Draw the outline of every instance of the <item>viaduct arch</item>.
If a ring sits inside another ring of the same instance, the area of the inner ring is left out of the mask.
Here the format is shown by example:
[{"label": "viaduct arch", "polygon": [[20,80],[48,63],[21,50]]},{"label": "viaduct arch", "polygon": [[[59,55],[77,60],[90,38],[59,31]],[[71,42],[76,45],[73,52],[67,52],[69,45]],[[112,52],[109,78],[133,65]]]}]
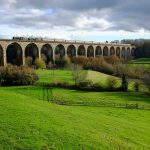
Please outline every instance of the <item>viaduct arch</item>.
[{"label": "viaduct arch", "polygon": [[39,57],[39,51],[38,46],[34,43],[30,43],[26,46],[25,51],[25,57],[28,58],[26,57],[31,57],[32,59],[32,64],[35,60],[35,59]]},{"label": "viaduct arch", "polygon": [[69,45],[67,49],[67,56],[70,57],[75,57],[76,55],[76,49],[74,45]]},{"label": "viaduct arch", "polygon": [[3,49],[1,45],[0,46],[0,66],[3,66],[4,64],[3,51]]},{"label": "viaduct arch", "polygon": [[23,64],[22,59],[23,61],[22,56],[22,49],[20,45],[18,43],[14,42],[14,43],[9,44],[6,49],[6,53],[7,63],[13,64],[14,65],[18,65],[19,66]]},{"label": "viaduct arch", "polygon": [[20,66],[21,65],[25,65],[25,58],[30,57],[32,58],[32,64],[36,58],[41,59],[41,58],[45,59],[46,64],[47,63],[56,59],[56,58],[61,59],[65,56],[72,57],[84,56],[89,57],[98,57],[109,56],[114,55],[120,58],[122,58],[121,57],[125,59],[134,56],[134,53],[135,47],[129,44],[111,43],[90,42],[81,41],[77,41],[57,40],[47,40],[49,41],[39,40],[36,41],[32,40],[16,40],[0,39],[0,66],[5,66],[9,63]]},{"label": "viaduct arch", "polygon": [[108,54],[109,50],[107,46],[106,45],[103,49],[103,56],[109,56],[109,52]]},{"label": "viaduct arch", "polygon": [[91,46],[88,46],[87,51],[87,57],[94,57],[94,50],[93,46],[89,45]]},{"label": "viaduct arch", "polygon": [[102,56],[102,50],[100,46],[97,46],[95,50],[95,57],[98,57]]},{"label": "viaduct arch", "polygon": [[45,61],[47,64],[51,61],[53,60],[53,50],[50,44],[44,44],[41,49],[41,57],[44,61],[45,59]]}]

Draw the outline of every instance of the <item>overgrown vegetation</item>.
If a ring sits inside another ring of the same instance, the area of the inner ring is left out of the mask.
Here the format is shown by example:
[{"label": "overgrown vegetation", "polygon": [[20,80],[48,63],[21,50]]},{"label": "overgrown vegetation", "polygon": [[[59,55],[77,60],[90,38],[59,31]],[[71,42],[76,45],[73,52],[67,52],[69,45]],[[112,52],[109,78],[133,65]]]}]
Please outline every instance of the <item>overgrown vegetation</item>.
[{"label": "overgrown vegetation", "polygon": [[148,88],[150,92],[150,72],[148,73],[146,73],[143,77],[142,79],[145,85],[148,87]]},{"label": "overgrown vegetation", "polygon": [[[102,58],[104,57],[92,58],[88,58],[84,56],[80,56],[78,57],[73,59],[73,63],[74,61],[75,63],[80,65],[83,66],[84,69],[89,69],[105,73],[108,74],[112,74],[110,75],[114,74],[115,70],[115,65],[113,63],[115,58],[116,60],[116,64],[117,64],[119,59],[118,58],[114,56],[115,57],[108,57]],[[111,63],[106,62],[108,61]]]},{"label": "overgrown vegetation", "polygon": [[21,67],[9,65],[6,66],[8,67],[0,67],[0,85],[5,86],[11,86],[16,85],[14,86],[23,85],[32,85],[38,80],[38,76],[36,74],[33,70],[34,69],[28,68],[30,67],[25,67],[21,66]]},{"label": "overgrown vegetation", "polygon": [[46,64],[44,60],[43,59],[39,60],[40,59],[35,59],[34,64],[35,68],[38,69],[45,69],[46,68]]},{"label": "overgrown vegetation", "polygon": [[62,58],[56,56],[55,58],[55,62],[54,63],[56,64],[54,64],[56,68],[62,68],[68,66],[71,62],[70,58],[65,56]]},{"label": "overgrown vegetation", "polygon": [[72,73],[72,77],[74,81],[75,86],[76,86],[81,82],[85,80],[87,76],[87,71],[83,71],[82,67],[77,64],[73,64],[71,67]]}]

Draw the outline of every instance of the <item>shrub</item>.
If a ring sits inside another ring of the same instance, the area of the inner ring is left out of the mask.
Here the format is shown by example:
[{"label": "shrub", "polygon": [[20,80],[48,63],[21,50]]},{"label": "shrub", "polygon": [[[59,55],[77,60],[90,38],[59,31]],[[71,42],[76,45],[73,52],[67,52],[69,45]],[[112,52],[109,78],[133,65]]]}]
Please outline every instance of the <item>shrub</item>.
[{"label": "shrub", "polygon": [[36,60],[35,58],[34,64],[36,69],[40,69],[38,68],[45,69],[46,68],[46,64],[42,58],[41,60],[37,58]]},{"label": "shrub", "polygon": [[119,59],[117,56],[113,55],[112,56],[108,56],[110,57],[106,56],[104,57],[105,61],[110,64],[114,64],[112,65],[118,64],[123,62],[123,60]]},{"label": "shrub", "polygon": [[115,70],[114,66],[105,62],[104,63],[103,61],[102,66],[100,70],[101,72],[112,75],[113,73],[114,75]]},{"label": "shrub", "polygon": [[150,73],[146,73],[143,78],[144,79],[142,79],[144,84],[146,85],[150,92]]},{"label": "shrub", "polygon": [[71,64],[71,61],[69,57],[65,56],[64,56],[61,61],[61,65],[64,67]]},{"label": "shrub", "polygon": [[31,68],[20,66],[22,67],[13,66],[9,65],[6,67],[1,67],[0,70],[0,84],[5,86],[18,85],[33,85],[38,79],[38,77]]},{"label": "shrub", "polygon": [[79,56],[75,58],[72,58],[72,62],[81,66],[85,66],[88,60],[88,58],[84,56]]},{"label": "shrub", "polygon": [[41,54],[41,58],[46,64],[47,62],[47,57],[43,54]]},{"label": "shrub", "polygon": [[76,64],[72,65],[71,64],[72,73],[72,77],[74,81],[75,85],[77,85],[77,84],[85,79],[86,79],[87,75],[87,71],[83,70],[82,71],[82,67]]},{"label": "shrub", "polygon": [[25,63],[26,65],[31,67],[32,65],[32,61],[33,61],[32,57],[29,56],[25,58]]},{"label": "shrub", "polygon": [[104,90],[103,84],[102,86],[100,83],[94,83],[93,85],[93,89],[100,91],[101,89],[101,91]]},{"label": "shrub", "polygon": [[60,58],[56,56],[55,59],[55,63],[56,67],[64,67],[70,64],[71,62],[70,58],[65,56],[61,59]]},{"label": "shrub", "polygon": [[108,90],[113,90],[117,87],[117,83],[118,83],[116,78],[114,77],[109,77],[107,80],[107,81],[106,85]]},{"label": "shrub", "polygon": [[139,82],[135,82],[134,85],[134,89],[137,93],[139,90],[140,83]]},{"label": "shrub", "polygon": [[54,81],[54,82],[50,84],[55,87],[60,87],[65,88],[70,86],[68,82],[66,81],[61,82],[59,81]]},{"label": "shrub", "polygon": [[125,74],[123,74],[122,77],[122,87],[121,87],[123,91],[127,91],[128,89],[128,82],[127,78]]},{"label": "shrub", "polygon": [[93,84],[94,83],[90,80],[83,80],[85,81],[80,81],[78,84],[79,87],[82,88],[92,88]]},{"label": "shrub", "polygon": [[83,66],[83,69],[91,69],[97,71],[104,72],[102,73],[112,74],[110,75],[114,74],[115,70],[115,66],[113,66],[113,65],[106,62],[103,57],[93,58],[87,58],[84,56],[80,56],[76,58],[74,58],[74,61],[72,61],[79,65]]},{"label": "shrub", "polygon": [[56,87],[60,87],[61,83],[61,82],[57,80],[53,82],[52,81],[51,85]]},{"label": "shrub", "polygon": [[141,79],[144,75],[144,71],[145,73],[144,69],[136,66],[132,67],[129,66],[129,67],[124,64],[119,64],[115,66],[115,75],[120,76],[121,77],[124,73],[127,77],[137,79]]},{"label": "shrub", "polygon": [[46,66],[47,69],[50,69],[54,68],[54,64],[52,62],[48,62]]},{"label": "shrub", "polygon": [[67,81],[63,81],[61,84],[61,87],[69,87],[69,83]]}]

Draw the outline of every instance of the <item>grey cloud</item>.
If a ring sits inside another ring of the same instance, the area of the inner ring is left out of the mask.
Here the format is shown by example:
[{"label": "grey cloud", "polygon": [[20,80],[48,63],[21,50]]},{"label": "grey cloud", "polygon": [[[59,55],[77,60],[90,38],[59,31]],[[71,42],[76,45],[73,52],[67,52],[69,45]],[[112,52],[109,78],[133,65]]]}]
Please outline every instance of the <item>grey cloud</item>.
[{"label": "grey cloud", "polygon": [[[21,1],[17,0],[1,0],[0,11],[0,16],[1,20],[0,24],[7,24],[17,26],[31,27],[44,28],[48,28],[61,27],[59,28],[68,27],[75,30],[81,29],[76,25],[76,21],[80,18],[85,17],[90,18],[104,19],[113,25],[107,30],[125,30],[133,32],[142,28],[146,30],[150,31],[150,1],[148,0],[136,1],[138,0],[90,0],[92,1],[86,0],[25,0]],[[94,23],[88,24],[81,30],[103,30],[102,25],[100,25],[98,21]]]},{"label": "grey cloud", "polygon": [[[92,0],[91,1],[87,0],[25,0],[21,1],[19,0],[15,0],[15,3],[12,3],[11,7],[17,8],[24,7],[34,8],[41,9],[47,9],[52,7],[55,8],[60,8],[68,10],[84,10],[96,8],[97,9],[101,9],[111,7],[117,5],[117,2],[118,4],[119,0]],[[124,1],[122,0],[120,0],[120,1]]]},{"label": "grey cloud", "polygon": [[109,21],[115,24],[115,29],[117,30],[119,29],[131,31],[137,30],[142,28],[150,31],[150,8],[150,1],[146,0],[141,1],[139,2],[135,0],[128,1],[126,0],[125,3],[122,4],[115,9],[117,10],[112,11],[112,15],[107,18]]}]

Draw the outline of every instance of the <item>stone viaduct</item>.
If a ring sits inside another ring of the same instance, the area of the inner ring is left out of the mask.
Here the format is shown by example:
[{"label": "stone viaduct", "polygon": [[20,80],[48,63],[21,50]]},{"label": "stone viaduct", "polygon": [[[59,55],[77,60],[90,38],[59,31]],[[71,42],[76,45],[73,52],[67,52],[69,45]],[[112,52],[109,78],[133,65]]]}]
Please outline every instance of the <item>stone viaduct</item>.
[{"label": "stone viaduct", "polygon": [[82,41],[56,40],[27,40],[16,40],[0,39],[0,66],[5,66],[9,63],[16,65],[25,65],[25,58],[29,56],[30,58],[31,56],[34,61],[36,58],[42,59],[40,58],[44,55],[45,57],[47,62],[55,60],[56,57],[59,57],[60,59],[65,56],[72,57],[84,56],[89,57],[99,57],[115,55],[121,58],[121,57],[125,59],[134,55],[134,47],[129,44],[111,43],[89,42]]}]

